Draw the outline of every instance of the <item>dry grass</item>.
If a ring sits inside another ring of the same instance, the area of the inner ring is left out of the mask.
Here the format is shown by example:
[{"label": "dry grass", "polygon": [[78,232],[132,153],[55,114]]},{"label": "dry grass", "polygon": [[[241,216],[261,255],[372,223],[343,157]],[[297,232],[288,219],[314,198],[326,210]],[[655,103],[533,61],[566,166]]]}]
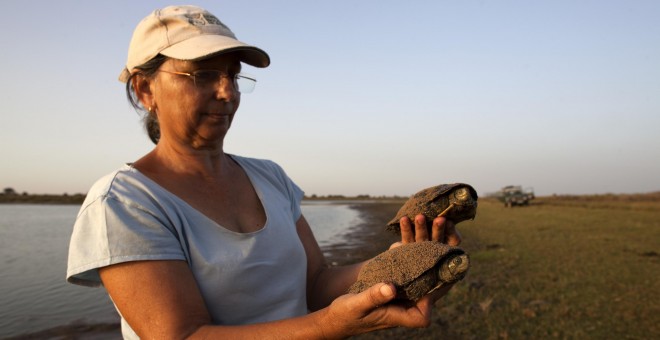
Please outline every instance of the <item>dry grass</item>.
[{"label": "dry grass", "polygon": [[465,239],[463,246],[471,255],[472,266],[466,279],[455,286],[447,297],[439,302],[433,325],[425,330],[389,330],[364,337],[366,338],[491,339],[528,339],[551,338],[590,339],[656,339],[660,337],[660,200],[582,197],[578,199],[553,198],[539,198],[529,207],[506,208],[495,200],[481,200],[476,220],[458,225]]}]

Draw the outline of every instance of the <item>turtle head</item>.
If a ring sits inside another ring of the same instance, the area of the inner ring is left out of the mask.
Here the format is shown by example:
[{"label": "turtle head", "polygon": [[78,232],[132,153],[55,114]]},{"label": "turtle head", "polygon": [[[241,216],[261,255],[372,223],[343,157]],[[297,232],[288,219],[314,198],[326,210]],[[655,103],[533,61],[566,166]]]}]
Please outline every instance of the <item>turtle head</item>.
[{"label": "turtle head", "polygon": [[452,211],[448,215],[455,223],[474,218],[476,214],[477,206],[477,196],[475,191],[470,187],[464,186],[456,189],[452,192],[449,199],[451,203],[450,205]]},{"label": "turtle head", "polygon": [[469,259],[468,255],[464,253],[454,254],[448,256],[441,264],[438,268],[438,278],[440,282],[450,283],[458,281],[464,278],[469,268]]},{"label": "turtle head", "polygon": [[455,203],[459,205],[475,205],[476,203],[476,195],[473,195],[471,191],[468,187],[460,187],[455,190],[454,190],[453,194]]}]

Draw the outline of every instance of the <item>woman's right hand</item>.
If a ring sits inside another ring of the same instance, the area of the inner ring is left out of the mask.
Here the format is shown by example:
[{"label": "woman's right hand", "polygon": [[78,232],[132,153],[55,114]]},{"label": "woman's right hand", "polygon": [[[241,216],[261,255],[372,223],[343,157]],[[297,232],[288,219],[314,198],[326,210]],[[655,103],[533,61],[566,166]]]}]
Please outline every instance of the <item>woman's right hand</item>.
[{"label": "woman's right hand", "polygon": [[328,308],[324,310],[325,316],[322,320],[322,326],[324,335],[330,338],[351,336],[376,330],[401,326],[411,328],[429,327],[431,320],[433,302],[448,291],[449,287],[444,287],[433,293],[425,296],[416,302],[404,302],[392,301],[397,293],[393,284],[379,283],[358,294],[348,294],[341,296],[334,300]]}]

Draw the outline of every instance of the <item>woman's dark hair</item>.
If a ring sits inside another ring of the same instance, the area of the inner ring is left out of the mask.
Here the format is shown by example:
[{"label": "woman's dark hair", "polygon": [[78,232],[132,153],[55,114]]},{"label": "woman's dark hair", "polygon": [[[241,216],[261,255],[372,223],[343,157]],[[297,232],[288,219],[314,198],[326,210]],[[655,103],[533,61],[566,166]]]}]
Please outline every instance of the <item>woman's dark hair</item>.
[{"label": "woman's dark hair", "polygon": [[147,133],[151,141],[155,144],[157,144],[160,138],[160,129],[158,119],[155,112],[150,112],[145,108],[137,97],[132,83],[135,76],[139,74],[146,77],[152,77],[167,59],[165,55],[158,54],[158,55],[142,65],[135,68],[139,70],[131,74],[126,83],[126,94],[130,104],[138,113],[142,113],[144,126]]}]

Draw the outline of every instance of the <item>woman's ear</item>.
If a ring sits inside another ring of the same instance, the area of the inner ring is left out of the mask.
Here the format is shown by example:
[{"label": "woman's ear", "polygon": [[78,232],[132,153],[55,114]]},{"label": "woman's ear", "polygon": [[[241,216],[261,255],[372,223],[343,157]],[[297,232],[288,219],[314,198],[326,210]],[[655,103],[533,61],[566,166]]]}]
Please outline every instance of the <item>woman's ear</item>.
[{"label": "woman's ear", "polygon": [[137,74],[132,79],[132,85],[137,98],[145,109],[154,106],[154,93],[152,89],[153,82],[153,78],[146,76],[142,74]]}]

